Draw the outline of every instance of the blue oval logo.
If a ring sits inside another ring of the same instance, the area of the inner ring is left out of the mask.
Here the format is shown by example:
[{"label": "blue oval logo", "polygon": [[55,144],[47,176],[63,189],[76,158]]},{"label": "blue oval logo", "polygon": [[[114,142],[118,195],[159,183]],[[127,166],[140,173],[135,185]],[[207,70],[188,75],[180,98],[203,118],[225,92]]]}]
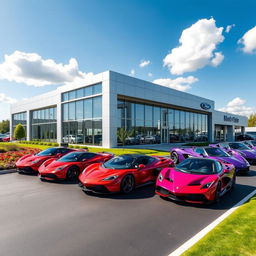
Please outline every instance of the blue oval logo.
[{"label": "blue oval logo", "polygon": [[202,103],[201,102],[200,107],[205,110],[209,110],[211,107],[211,105],[207,103]]}]

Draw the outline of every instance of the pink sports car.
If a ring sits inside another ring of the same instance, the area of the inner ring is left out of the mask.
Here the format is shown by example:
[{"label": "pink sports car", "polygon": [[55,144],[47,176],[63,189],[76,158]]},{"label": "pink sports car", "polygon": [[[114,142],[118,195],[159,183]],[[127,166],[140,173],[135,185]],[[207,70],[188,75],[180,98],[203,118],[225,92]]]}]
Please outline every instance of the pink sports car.
[{"label": "pink sports car", "polygon": [[212,159],[194,158],[189,158],[174,167],[170,168],[164,168],[160,173],[157,179],[156,186],[156,193],[162,197],[169,198],[176,201],[183,201],[196,203],[219,202],[221,196],[223,195],[235,185],[236,179],[235,167],[231,164],[227,164],[217,160]]}]

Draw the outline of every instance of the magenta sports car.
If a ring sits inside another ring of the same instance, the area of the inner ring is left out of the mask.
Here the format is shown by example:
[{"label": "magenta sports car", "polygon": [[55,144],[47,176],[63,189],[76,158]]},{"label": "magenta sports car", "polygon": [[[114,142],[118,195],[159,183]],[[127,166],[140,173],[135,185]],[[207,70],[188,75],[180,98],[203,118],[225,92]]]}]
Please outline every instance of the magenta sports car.
[{"label": "magenta sports car", "polygon": [[171,199],[177,201],[184,201],[192,203],[198,203],[219,202],[221,196],[223,195],[235,185],[236,177],[235,167],[231,164],[226,164],[218,160],[203,158],[188,158],[175,167],[165,168],[161,171],[157,179],[156,186],[156,193],[162,197]]},{"label": "magenta sports car", "polygon": [[183,161],[188,158],[193,157],[207,158],[212,159],[216,159],[221,161],[225,163],[233,164],[235,166],[237,174],[238,173],[247,173],[250,169],[250,165],[246,159],[239,154],[235,153],[231,155],[221,148],[215,147],[188,147],[186,148],[172,148],[170,153],[171,157],[175,164],[177,164]]}]

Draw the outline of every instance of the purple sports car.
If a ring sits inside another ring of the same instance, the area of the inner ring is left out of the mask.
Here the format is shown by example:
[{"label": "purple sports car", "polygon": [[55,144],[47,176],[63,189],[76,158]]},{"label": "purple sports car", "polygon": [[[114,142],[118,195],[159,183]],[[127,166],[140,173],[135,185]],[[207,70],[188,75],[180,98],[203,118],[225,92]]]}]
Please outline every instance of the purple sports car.
[{"label": "purple sports car", "polygon": [[201,157],[220,160],[221,161],[225,163],[233,164],[236,168],[236,172],[243,173],[247,173],[250,169],[250,164],[240,155],[239,154],[233,155],[228,154],[228,153],[220,148],[216,147],[190,147],[186,148],[172,148],[170,153],[171,157],[175,164],[181,162],[187,158],[192,157]]},{"label": "purple sports car", "polygon": [[226,151],[227,153],[231,154],[236,157],[239,155],[243,157],[251,164],[256,164],[256,150],[253,149],[241,142],[225,142],[227,143],[210,144],[209,146],[213,147],[217,147],[222,149]]},{"label": "purple sports car", "polygon": [[243,141],[243,143],[252,149],[256,150],[256,140],[246,140],[248,141]]}]

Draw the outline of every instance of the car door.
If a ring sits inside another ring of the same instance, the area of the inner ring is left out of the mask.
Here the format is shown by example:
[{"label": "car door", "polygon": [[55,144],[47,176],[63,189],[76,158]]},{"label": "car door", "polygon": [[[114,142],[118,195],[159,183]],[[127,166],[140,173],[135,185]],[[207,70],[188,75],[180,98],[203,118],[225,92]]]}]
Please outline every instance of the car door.
[{"label": "car door", "polygon": [[[155,179],[154,172],[154,167],[153,163],[155,160],[154,158],[146,156],[144,156],[138,158],[135,164],[137,167],[137,183],[142,184]],[[140,165],[144,165],[144,167],[140,169],[139,166]]]}]

